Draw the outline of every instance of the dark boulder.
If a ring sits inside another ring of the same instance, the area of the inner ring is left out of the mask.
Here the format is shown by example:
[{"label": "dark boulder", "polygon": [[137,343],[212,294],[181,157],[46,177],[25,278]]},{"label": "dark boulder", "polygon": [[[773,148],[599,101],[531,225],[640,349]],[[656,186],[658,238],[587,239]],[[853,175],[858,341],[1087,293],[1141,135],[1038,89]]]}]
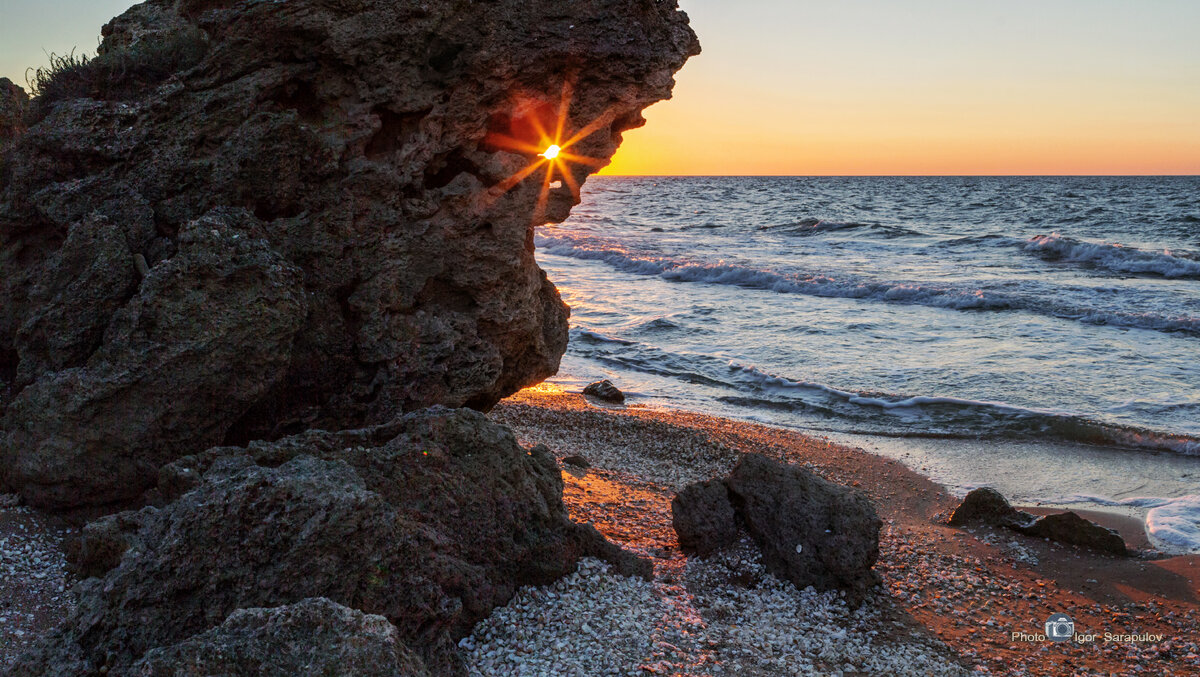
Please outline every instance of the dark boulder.
[{"label": "dark boulder", "polygon": [[880,579],[872,568],[878,558],[881,521],[869,500],[859,492],[837,485],[799,467],[778,462],[754,453],[743,456],[727,479],[690,485],[672,500],[673,523],[682,548],[703,555],[737,541],[739,527],[744,526],[760,550],[767,569],[776,576],[788,580],[801,589],[811,586],[819,590],[844,590],[849,604],[857,606]]},{"label": "dark boulder", "polygon": [[991,487],[983,487],[970,491],[951,516],[949,523],[955,526],[978,523],[996,527],[1005,527],[1026,535],[1089,548],[1103,552],[1123,556],[1128,554],[1128,548],[1118,532],[1085,519],[1070,511],[1046,515],[1039,517],[1012,507],[1004,496]]},{"label": "dark boulder", "polygon": [[422,677],[430,675],[422,661],[405,647],[394,627],[382,616],[365,614],[320,597],[281,607],[244,609],[233,612],[222,625],[169,647],[153,649],[132,667],[129,674],[141,677],[180,677],[184,675],[220,675],[224,677],[291,677],[297,675],[316,675],[331,677]]},{"label": "dark boulder", "polygon": [[1107,528],[1085,519],[1072,511],[1042,516],[1021,531],[1027,535],[1045,538],[1059,542],[1076,545],[1115,555],[1123,556],[1128,554],[1127,545],[1117,531]]},{"label": "dark boulder", "polygon": [[737,541],[739,533],[737,518],[724,482],[719,480],[711,480],[706,482],[692,484],[680,491],[672,500],[671,506],[673,526],[678,538],[680,547],[685,553],[707,556],[713,552]]},{"label": "dark boulder", "polygon": [[597,399],[606,402],[619,404],[625,402],[625,395],[610,381],[606,379],[601,381],[593,382],[583,389],[583,394]]},{"label": "dark boulder", "polygon": [[336,433],[315,431],[243,449],[220,447],[163,468],[165,506],[109,518],[83,533],[75,567],[96,576],[80,583],[78,606],[59,634],[24,660],[24,675],[71,655],[90,665],[125,669],[155,648],[169,647],[216,627],[237,609],[289,605],[311,597],[322,597],[365,613],[382,615],[395,625],[401,640],[438,674],[453,673],[460,667],[454,643],[522,586],[546,584],[573,570],[581,556],[600,556],[614,563],[619,573],[649,576],[652,566],[609,543],[592,528],[571,523],[561,500],[562,480],[556,462],[544,448],[521,449],[511,432],[474,411],[437,409],[410,414],[385,425]]},{"label": "dark boulder", "polygon": [[586,458],[578,454],[574,454],[566,456],[562,460],[563,464],[571,466],[575,468],[586,469],[590,467],[590,464]]},{"label": "dark boulder", "polygon": [[[643,108],[670,96],[674,73],[699,47],[675,1],[601,0],[586,3],[365,0],[262,2],[148,0],[105,25],[98,57],[45,79],[26,109],[21,89],[0,82],[0,433],[0,481],[40,507],[61,508],[138,500],[163,463],[213,446],[286,436],[308,428],[347,429],[387,422],[400,413],[436,404],[486,409],[501,398],[555,373],[567,342],[568,310],[534,259],[533,227],[562,220],[579,199],[577,186],[613,156],[624,131],[641,125]],[[536,130],[555,130],[559,111],[572,155],[593,159],[550,163],[537,154],[551,142]]]},{"label": "dark boulder", "polygon": [[969,492],[950,517],[949,524],[958,526],[970,523],[979,522],[994,526],[1002,526],[1015,529],[1026,527],[1034,521],[1034,515],[1013,508],[1001,493],[991,487],[980,487]]},{"label": "dark boulder", "polygon": [[735,509],[761,551],[767,569],[802,589],[810,585],[819,590],[842,589],[851,604],[858,605],[871,587],[882,580],[872,568],[878,558],[881,521],[871,503],[863,494],[828,481],[797,466],[782,464],[757,454],[747,454],[741,459],[725,483]]}]

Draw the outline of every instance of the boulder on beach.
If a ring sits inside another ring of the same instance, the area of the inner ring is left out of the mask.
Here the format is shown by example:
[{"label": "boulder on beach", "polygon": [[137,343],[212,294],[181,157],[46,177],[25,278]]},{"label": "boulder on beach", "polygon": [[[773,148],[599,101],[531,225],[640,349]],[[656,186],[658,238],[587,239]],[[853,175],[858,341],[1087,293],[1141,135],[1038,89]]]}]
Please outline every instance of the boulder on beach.
[{"label": "boulder on beach", "polygon": [[590,463],[584,456],[577,454],[571,454],[563,458],[562,461],[564,465],[568,465],[580,469],[585,469],[590,468]]},{"label": "boulder on beach", "polygon": [[1045,538],[1055,541],[1084,547],[1111,554],[1123,556],[1128,554],[1128,547],[1118,532],[1085,519],[1074,512],[1067,512],[1045,515],[1037,519],[1030,525],[1021,531],[1027,535]]},{"label": "boulder on beach", "polygon": [[[544,447],[521,448],[511,432],[472,410],[435,408],[409,414],[384,425],[342,432],[313,431],[274,442],[255,442],[247,448],[216,448],[162,468],[164,505],[112,516],[85,530],[72,555],[76,569],[94,575],[78,585],[79,605],[59,632],[22,660],[22,675],[72,660],[93,669],[125,670],[154,649],[171,647],[214,629],[239,609],[277,607],[320,596],[360,612],[382,616],[395,627],[401,642],[420,657],[434,674],[456,674],[461,667],[455,644],[498,605],[506,604],[520,586],[547,584],[574,570],[581,556],[606,558],[618,573],[649,578],[653,565],[611,544],[592,527],[571,523],[561,499],[562,479],[555,460]],[[198,652],[212,640],[201,637],[190,643]]]},{"label": "boulder on beach", "polygon": [[745,454],[727,479],[691,485],[680,492],[672,502],[673,521],[682,548],[702,555],[735,542],[738,528],[744,526],[761,552],[767,570],[802,589],[811,586],[819,590],[844,590],[849,604],[857,606],[880,578],[873,568],[879,553],[879,532],[883,524],[870,501],[863,494],[828,481],[795,465],[786,465],[757,454]]},{"label": "boulder on beach", "polygon": [[[391,0],[257,2],[148,0],[105,25],[97,57],[38,79],[32,100],[10,83],[0,83],[0,437],[0,483],[42,509],[113,505],[139,500],[163,464],[214,445],[278,438],[310,428],[337,430],[385,423],[398,414],[436,404],[487,409],[502,397],[555,373],[567,343],[568,310],[534,259],[533,226],[563,220],[578,199],[577,185],[611,158],[626,130],[642,125],[642,109],[670,96],[674,72],[700,48],[676,2],[406,2]],[[590,160],[549,162],[537,155],[554,140]],[[546,139],[539,130],[557,130],[560,116],[564,139]]]},{"label": "boulder on beach", "polygon": [[606,379],[589,384],[584,388],[583,394],[605,402],[619,404],[625,402],[625,395],[610,381]]},{"label": "boulder on beach", "polygon": [[976,523],[1008,528],[1023,534],[1088,548],[1121,556],[1129,554],[1128,547],[1118,532],[1085,519],[1072,511],[1046,515],[1039,517],[1013,508],[1002,494],[990,487],[983,487],[970,491],[951,516],[949,523],[955,526]]},{"label": "boulder on beach", "polygon": [[1035,520],[1033,515],[1013,508],[1005,497],[998,491],[990,487],[980,487],[969,492],[950,517],[949,524],[959,526],[970,523],[980,522],[994,526],[1002,526],[1017,529],[1028,526]]},{"label": "boulder on beach", "polygon": [[719,479],[690,485],[678,492],[671,502],[672,522],[682,551],[704,557],[737,541],[739,534],[737,516],[730,501],[725,483]]},{"label": "boulder on beach", "polygon": [[224,677],[256,677],[262,675],[319,675],[325,677],[425,677],[430,675],[422,661],[405,647],[395,628],[382,616],[365,614],[322,598],[312,598],[290,605],[272,608],[241,609],[232,613],[222,625],[169,647],[152,649],[133,666],[130,673],[142,677],[178,677],[182,675],[220,675]]}]

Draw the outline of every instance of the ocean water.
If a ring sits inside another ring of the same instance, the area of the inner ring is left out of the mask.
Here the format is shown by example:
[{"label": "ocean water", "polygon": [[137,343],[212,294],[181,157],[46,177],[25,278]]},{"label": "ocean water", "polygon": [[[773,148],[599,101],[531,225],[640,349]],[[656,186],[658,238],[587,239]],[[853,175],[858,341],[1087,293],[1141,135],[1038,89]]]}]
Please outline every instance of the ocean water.
[{"label": "ocean water", "polygon": [[592,177],[569,220],[537,229],[537,257],[572,308],[571,339],[557,382],[573,387],[607,376],[642,403],[696,410],[802,429],[896,456],[959,491],[988,483],[1026,503],[1121,507],[1145,518],[1151,539],[1168,551],[1200,551],[1200,177]]}]

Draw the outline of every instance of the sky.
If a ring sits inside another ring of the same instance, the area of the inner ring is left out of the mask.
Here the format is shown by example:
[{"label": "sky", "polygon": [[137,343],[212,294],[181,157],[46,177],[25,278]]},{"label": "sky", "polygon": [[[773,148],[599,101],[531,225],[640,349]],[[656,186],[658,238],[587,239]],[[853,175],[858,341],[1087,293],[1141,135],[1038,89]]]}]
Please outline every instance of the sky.
[{"label": "sky", "polygon": [[[646,110],[647,126],[629,133],[606,174],[794,175],[893,174],[1198,174],[1200,163],[1200,1],[1192,0],[875,0],[681,0],[704,49],[679,72],[673,99]],[[26,67],[44,64],[48,52],[94,51],[100,26],[131,4],[126,0],[0,0],[0,75],[24,85]]]}]

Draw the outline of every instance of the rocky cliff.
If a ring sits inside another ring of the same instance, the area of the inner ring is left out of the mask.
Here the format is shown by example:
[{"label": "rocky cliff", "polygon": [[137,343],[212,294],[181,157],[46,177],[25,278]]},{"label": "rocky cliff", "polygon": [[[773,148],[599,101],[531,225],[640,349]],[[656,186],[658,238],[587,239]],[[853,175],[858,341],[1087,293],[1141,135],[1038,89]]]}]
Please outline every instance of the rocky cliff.
[{"label": "rocky cliff", "polygon": [[[33,100],[5,86],[4,101],[20,102],[20,119],[0,118],[0,404],[0,480],[37,506],[62,508],[128,501],[152,486],[163,463],[213,446],[281,437],[308,428],[342,429],[387,422],[398,413],[436,404],[486,409],[500,398],[553,373],[565,348],[568,310],[533,259],[532,226],[562,219],[578,200],[577,185],[612,156],[624,130],[640,125],[643,108],[670,95],[673,74],[699,46],[673,0],[533,0],[409,2],[398,0],[149,0],[105,25],[100,54],[90,62],[66,64],[40,82]],[[550,177],[539,150],[556,141],[569,147]]]}]

